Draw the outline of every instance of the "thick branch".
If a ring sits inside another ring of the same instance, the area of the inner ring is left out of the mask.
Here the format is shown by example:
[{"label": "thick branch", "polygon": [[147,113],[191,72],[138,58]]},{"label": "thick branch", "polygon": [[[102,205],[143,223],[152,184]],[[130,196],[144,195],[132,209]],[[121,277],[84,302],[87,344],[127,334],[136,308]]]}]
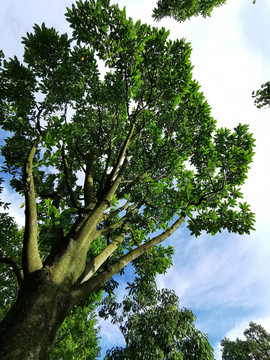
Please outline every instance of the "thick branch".
[{"label": "thick branch", "polygon": [[174,232],[175,232],[185,219],[186,215],[182,214],[180,218],[168,229],[161,234],[155,237],[151,240],[144,244],[131,251],[127,254],[121,258],[115,263],[110,265],[110,269],[102,272],[91,278],[87,281],[83,283],[78,287],[73,290],[73,294],[75,301],[79,301],[94,292],[101,288],[111,277],[117,273],[132,261],[144,253],[150,250],[170,236]]},{"label": "thick branch", "polygon": [[[96,238],[93,235],[93,231],[95,231],[96,225],[100,222],[105,210],[109,208],[111,200],[115,193],[120,183],[128,163],[128,159],[126,156],[124,162],[120,169],[118,174],[115,180],[109,189],[109,190],[100,203],[93,212],[88,218],[82,226],[79,231],[80,233],[79,238],[82,238],[84,242],[88,241],[88,247],[92,241]],[[86,210],[88,210],[87,208],[86,206]]]},{"label": "thick branch", "polygon": [[32,273],[37,270],[42,269],[42,263],[39,254],[37,242],[37,213],[35,193],[33,176],[32,169],[34,156],[37,149],[37,144],[41,141],[41,137],[33,144],[31,149],[25,162],[24,171],[24,181],[25,203],[25,227],[23,247],[23,257],[22,259],[23,269],[25,276]]},{"label": "thick branch", "polygon": [[[94,209],[87,214],[88,207],[83,210],[87,211],[81,221],[80,219],[75,229],[74,227],[67,237],[69,240],[70,247],[74,245],[77,250],[72,250],[78,252],[79,248],[79,253],[76,259],[82,259],[86,256],[89,246],[95,239],[96,227],[102,220],[105,211],[110,207],[110,203],[118,187],[121,182],[122,178],[128,163],[128,158],[127,155],[124,159],[124,162],[120,168],[115,180],[114,180],[100,202],[96,205]],[[62,270],[62,266],[66,266],[66,260],[64,255],[57,265],[57,269],[56,273],[60,274]]]},{"label": "thick branch", "polygon": [[124,239],[125,236],[128,230],[129,229],[127,224],[125,224],[122,229],[121,233],[99,254],[92,260],[87,264],[86,264],[84,276],[82,280],[81,279],[81,284],[85,282],[91,278],[96,272],[100,267],[109,257],[120,245]]},{"label": "thick branch", "polygon": [[[188,206],[193,206],[191,205],[197,206],[201,205],[203,201],[208,199],[210,197],[218,193],[224,189],[225,181],[225,176],[224,176],[222,185],[217,189],[215,189],[212,191],[206,193],[202,195],[198,201],[196,202],[193,201],[188,204]],[[211,179],[212,186],[214,189],[214,186]]]},{"label": "thick branch", "polygon": [[12,269],[16,276],[19,286],[21,286],[23,282],[23,272],[18,263],[17,263],[13,260],[9,258],[3,257],[2,258],[2,254],[0,254],[0,263],[8,264]]},{"label": "thick branch", "polygon": [[[136,204],[130,205],[127,210],[126,213],[127,214],[120,219],[120,220],[115,223],[111,224],[100,230],[96,232],[94,239],[94,240],[101,236],[105,235],[119,228],[125,223],[126,223],[131,215],[139,211],[140,207],[144,204],[142,202],[138,204]],[[109,218],[107,218],[105,223],[109,223]]]},{"label": "thick branch", "polygon": [[130,202],[128,200],[125,204],[113,211],[107,214],[104,214],[103,217],[104,221],[109,221],[114,217],[120,213],[120,212],[124,210],[129,206]]},{"label": "thick branch", "polygon": [[133,123],[130,130],[127,138],[121,150],[115,165],[112,171],[110,176],[110,180],[113,180],[117,174],[118,171],[125,157],[126,153],[127,150],[130,144],[131,140],[135,127],[135,123]]}]

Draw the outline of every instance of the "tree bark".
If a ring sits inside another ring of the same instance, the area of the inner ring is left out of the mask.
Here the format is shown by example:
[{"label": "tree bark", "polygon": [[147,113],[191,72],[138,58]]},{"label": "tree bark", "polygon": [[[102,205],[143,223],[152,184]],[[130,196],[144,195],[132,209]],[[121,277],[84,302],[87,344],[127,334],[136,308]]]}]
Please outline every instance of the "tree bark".
[{"label": "tree bark", "polygon": [[70,291],[69,286],[63,284],[57,286],[52,283],[49,272],[44,269],[33,274],[31,281],[25,281],[23,288],[19,292],[18,299],[0,325],[0,337],[1,341],[0,352],[0,360],[48,360],[53,347],[56,335],[59,328],[69,313],[73,305],[70,296]]}]

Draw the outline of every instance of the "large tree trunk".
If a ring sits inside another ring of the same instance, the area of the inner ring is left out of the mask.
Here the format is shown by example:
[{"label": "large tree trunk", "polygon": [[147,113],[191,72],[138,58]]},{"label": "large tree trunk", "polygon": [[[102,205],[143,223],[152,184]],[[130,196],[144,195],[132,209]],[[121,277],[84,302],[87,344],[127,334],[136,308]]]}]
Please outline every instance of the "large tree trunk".
[{"label": "large tree trunk", "polygon": [[57,332],[62,323],[69,313],[72,307],[68,286],[63,284],[56,286],[50,279],[50,275],[45,273],[43,269],[39,274],[35,274],[35,280],[31,282],[31,287],[26,285],[21,289],[17,300],[1,324],[0,329],[0,337],[1,341],[0,352],[0,360],[47,360],[52,350]]}]

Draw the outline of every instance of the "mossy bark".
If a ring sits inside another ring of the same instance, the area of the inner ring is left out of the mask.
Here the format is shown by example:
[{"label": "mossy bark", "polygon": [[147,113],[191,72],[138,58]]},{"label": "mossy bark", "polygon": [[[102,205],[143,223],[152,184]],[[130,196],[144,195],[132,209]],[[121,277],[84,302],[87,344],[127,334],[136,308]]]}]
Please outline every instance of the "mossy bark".
[{"label": "mossy bark", "polygon": [[49,274],[43,269],[37,273],[32,275],[35,280],[31,279],[31,285],[27,286],[27,281],[20,291],[17,300],[1,324],[0,329],[0,337],[1,341],[0,352],[0,360],[47,360],[52,350],[57,332],[62,323],[69,313],[73,305],[70,300],[69,293],[69,288],[67,285],[55,286],[51,280]]}]

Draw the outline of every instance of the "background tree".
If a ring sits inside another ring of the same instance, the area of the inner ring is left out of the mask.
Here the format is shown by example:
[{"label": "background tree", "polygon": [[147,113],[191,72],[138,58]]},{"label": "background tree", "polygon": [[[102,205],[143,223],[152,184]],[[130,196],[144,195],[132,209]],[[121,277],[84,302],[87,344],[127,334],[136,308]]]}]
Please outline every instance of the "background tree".
[{"label": "background tree", "polygon": [[270,334],[260,325],[250,321],[249,328],[243,332],[247,340],[241,340],[237,338],[234,342],[226,338],[221,341],[222,351],[222,360],[266,360],[270,358]]},{"label": "background tree", "polygon": [[[164,248],[160,244],[186,221],[191,233],[197,236],[203,231],[213,234],[224,229],[242,234],[251,232],[255,217],[245,202],[241,202],[241,192],[253,154],[254,141],[246,125],[239,124],[234,130],[218,129],[198,84],[192,77],[190,58],[191,47],[182,40],[170,41],[165,28],[159,29],[127,19],[125,12],[106,0],[79,2],[67,11],[67,18],[73,29],[73,38],[69,39],[66,34],[59,35],[55,29],[35,25],[34,30],[23,38],[24,50],[23,63],[16,57],[2,62],[0,73],[0,119],[2,128],[10,134],[1,150],[5,160],[3,170],[12,175],[11,186],[25,197],[25,222],[21,258],[22,276],[17,300],[1,324],[2,359],[47,359],[52,349],[57,331],[74,306],[103,287],[111,292],[116,285],[112,275],[123,272],[128,263],[133,262],[137,274],[150,273],[154,276],[165,271],[171,264],[172,247]],[[105,65],[106,73],[100,74],[98,59]]]},{"label": "background tree", "polygon": [[[0,271],[1,275],[0,280],[0,320],[4,317],[16,298],[20,284],[22,283],[22,270],[19,264],[22,251],[22,243],[23,231],[19,229],[17,225],[11,217],[5,212],[8,208],[8,204],[0,201],[0,223]],[[0,178],[0,195],[3,189],[1,185],[3,179]]]},{"label": "background tree", "polygon": [[206,18],[207,16],[211,16],[213,9],[222,5],[226,3],[226,0],[212,0],[208,1],[202,0],[158,0],[157,6],[153,11],[153,18],[158,21],[165,17],[171,17],[180,22],[182,22],[192,17],[201,15]]},{"label": "background tree", "polygon": [[[105,359],[136,359],[141,360],[163,359],[200,360],[209,360],[214,359],[213,355],[213,351],[206,335],[197,330],[194,323],[196,318],[191,311],[184,308],[179,309],[179,300],[175,293],[166,289],[161,290],[157,290],[155,285],[151,284],[142,292],[137,291],[131,296],[125,297],[122,303],[117,303],[109,298],[100,312],[101,316],[107,318],[111,315],[113,323],[118,325],[125,339],[126,344],[126,348],[118,347],[108,350]],[[122,312],[119,316],[119,310],[122,306]]]},{"label": "background tree", "polygon": [[97,305],[96,301],[101,299],[100,294],[89,299],[85,304],[81,304],[73,309],[60,328],[57,334],[54,347],[50,356],[50,360],[57,360],[61,359],[66,360],[73,360],[77,359],[84,360],[96,360],[100,354],[99,337],[98,338],[99,328],[97,325],[97,320],[96,311]]},{"label": "background tree", "polygon": [[[207,0],[209,1],[201,0],[158,0],[157,6],[153,11],[153,18],[158,21],[165,17],[172,17],[177,21],[182,22],[192,17],[202,15],[205,19],[208,15],[210,17],[212,12],[214,8],[224,5],[226,2],[226,0]],[[256,0],[253,0],[253,4],[255,4]]]}]

